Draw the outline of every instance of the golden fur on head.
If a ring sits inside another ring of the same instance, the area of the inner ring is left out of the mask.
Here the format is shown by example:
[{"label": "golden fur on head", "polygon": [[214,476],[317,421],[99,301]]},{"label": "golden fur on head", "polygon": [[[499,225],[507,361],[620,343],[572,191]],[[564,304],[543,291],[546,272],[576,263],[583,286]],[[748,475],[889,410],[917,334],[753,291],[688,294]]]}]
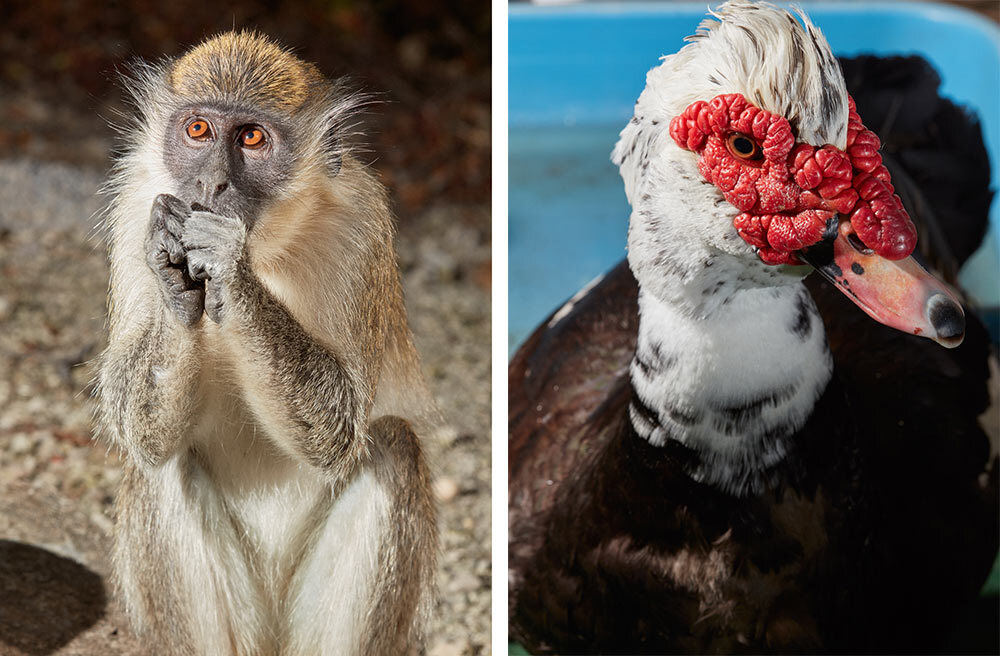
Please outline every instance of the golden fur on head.
[{"label": "golden fur on head", "polygon": [[169,84],[176,93],[186,98],[204,98],[265,107],[288,112],[299,108],[308,97],[311,85],[322,81],[324,76],[311,64],[304,62],[263,35],[249,31],[223,33],[206,41],[191,50],[175,63],[169,73]]}]

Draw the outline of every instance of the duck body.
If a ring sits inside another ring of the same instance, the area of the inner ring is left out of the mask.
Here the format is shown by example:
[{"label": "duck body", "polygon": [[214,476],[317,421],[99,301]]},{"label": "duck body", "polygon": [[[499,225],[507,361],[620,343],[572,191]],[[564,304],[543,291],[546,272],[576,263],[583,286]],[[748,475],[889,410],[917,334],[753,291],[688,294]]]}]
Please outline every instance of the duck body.
[{"label": "duck body", "polygon": [[[865,135],[839,66],[812,23],[764,3],[730,2],[718,9],[683,50],[654,69],[614,152],[632,208],[628,258],[551,315],[522,345],[509,364],[509,635],[535,653],[925,653],[945,650],[965,605],[977,596],[997,552],[1000,519],[996,457],[978,419],[988,406],[990,337],[975,316],[964,318],[956,296],[907,257],[920,229],[922,260],[955,272],[983,235],[990,198],[988,165],[976,122],[939,96],[919,60],[861,61],[844,65],[848,84],[886,141],[886,170],[873,160],[879,138]],[[795,206],[801,160],[819,152],[852,159],[839,187],[809,187],[824,198]],[[867,203],[870,177],[883,181],[880,233],[864,233],[864,205],[838,195],[851,185]],[[881,271],[893,265],[916,275],[903,284]],[[902,119],[895,99],[904,93],[914,112]],[[783,235],[765,234],[774,226],[792,226]],[[854,145],[875,144],[862,158]]]},{"label": "duck body", "polygon": [[[934,652],[946,640],[964,601],[976,596],[997,550],[997,476],[983,480],[990,445],[975,419],[989,403],[985,387],[988,338],[978,321],[969,321],[964,345],[948,351],[929,341],[874,324],[826,281],[812,276],[805,283],[823,318],[833,358],[833,376],[767,489],[751,496],[734,496],[695,480],[688,472],[697,455],[675,440],[657,448],[635,434],[625,412],[633,395],[628,372],[636,348],[638,287],[626,263],[621,263],[556,321],[549,320],[526,341],[509,366],[510,435],[509,454],[510,518],[509,543],[511,635],[534,653],[701,653],[889,651]],[[556,343],[561,357],[550,358]]]}]

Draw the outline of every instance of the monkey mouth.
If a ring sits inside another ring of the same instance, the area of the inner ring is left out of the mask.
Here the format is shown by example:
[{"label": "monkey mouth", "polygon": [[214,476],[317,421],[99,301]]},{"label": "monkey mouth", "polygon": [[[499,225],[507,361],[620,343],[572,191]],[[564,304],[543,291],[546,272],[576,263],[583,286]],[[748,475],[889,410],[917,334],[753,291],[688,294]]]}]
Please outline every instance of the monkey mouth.
[{"label": "monkey mouth", "polygon": [[189,204],[192,211],[208,212],[216,215],[237,218],[245,225],[248,231],[252,229],[256,221],[255,217],[252,213],[236,211],[231,207],[210,207],[199,201],[194,201]]}]

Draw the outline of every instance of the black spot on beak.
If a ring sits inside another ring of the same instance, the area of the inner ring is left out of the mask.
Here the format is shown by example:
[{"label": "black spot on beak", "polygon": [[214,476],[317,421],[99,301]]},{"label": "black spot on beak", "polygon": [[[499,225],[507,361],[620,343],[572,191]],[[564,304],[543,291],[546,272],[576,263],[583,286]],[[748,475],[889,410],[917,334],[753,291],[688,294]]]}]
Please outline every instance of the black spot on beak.
[{"label": "black spot on beak", "polygon": [[965,329],[965,320],[961,308],[950,299],[941,294],[935,294],[928,302],[928,318],[939,338],[951,340],[963,337]]}]

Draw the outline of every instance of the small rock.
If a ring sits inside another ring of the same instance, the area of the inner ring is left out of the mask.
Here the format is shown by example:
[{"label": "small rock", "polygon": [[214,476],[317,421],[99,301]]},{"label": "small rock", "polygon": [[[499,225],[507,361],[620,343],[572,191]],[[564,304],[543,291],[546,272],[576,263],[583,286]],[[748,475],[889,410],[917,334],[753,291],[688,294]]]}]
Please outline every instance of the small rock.
[{"label": "small rock", "polygon": [[436,643],[428,652],[428,656],[462,656],[465,652],[468,645],[467,641],[461,639],[456,642],[445,641]]},{"label": "small rock", "polygon": [[466,572],[459,572],[446,586],[447,591],[453,593],[474,591],[480,587],[480,582],[478,577]]},{"label": "small rock", "polygon": [[459,432],[457,428],[449,424],[445,424],[437,427],[431,431],[428,437],[435,442],[443,446],[448,446],[454,443],[459,436]]},{"label": "small rock", "polygon": [[9,448],[10,452],[15,455],[23,455],[29,453],[32,449],[34,445],[34,441],[27,435],[23,433],[18,433],[11,438]]},{"label": "small rock", "polygon": [[445,503],[454,499],[459,494],[459,485],[454,479],[447,477],[441,477],[434,482],[433,487],[435,496],[440,502]]}]

